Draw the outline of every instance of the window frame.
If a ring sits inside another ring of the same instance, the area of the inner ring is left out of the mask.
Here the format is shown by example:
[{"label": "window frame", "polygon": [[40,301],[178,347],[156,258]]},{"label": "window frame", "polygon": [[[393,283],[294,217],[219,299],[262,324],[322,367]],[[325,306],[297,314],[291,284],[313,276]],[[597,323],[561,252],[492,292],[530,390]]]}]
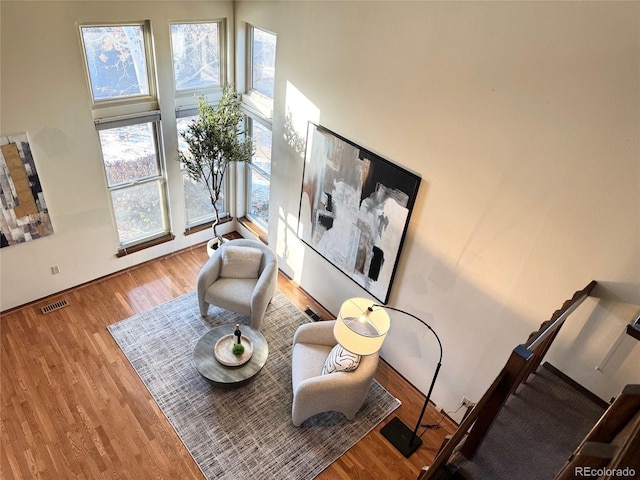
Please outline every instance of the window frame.
[{"label": "window frame", "polygon": [[[86,79],[99,154],[104,174],[105,188],[109,198],[109,205],[117,246],[116,257],[120,257],[173,239],[169,198],[167,168],[161,117],[158,99],[158,91],[152,26],[150,20],[140,21],[124,21],[109,22],[85,22],[76,24],[78,33]],[[95,99],[83,31],[84,28],[102,28],[136,26],[142,29],[143,49],[148,87],[148,94],[143,94],[103,99]],[[152,138],[157,162],[158,174],[150,177],[140,178],[110,186],[101,138],[99,131],[131,125],[152,123]],[[162,230],[128,241],[122,241],[116,214],[113,192],[153,182],[158,185],[162,225]]]},{"label": "window frame", "polygon": [[[252,173],[255,172],[265,178],[269,181],[269,192],[271,185],[271,173],[268,173],[254,163],[252,158],[246,165],[244,180],[244,189],[245,193],[244,197],[245,211],[245,215],[248,219],[266,232],[268,229],[268,221],[266,224],[258,217],[251,214],[250,207],[252,198],[251,179]],[[249,112],[245,109],[248,133],[253,138],[254,121],[270,131],[273,137],[272,122],[258,115]],[[273,142],[270,154],[270,160],[272,159],[273,147]]]},{"label": "window frame", "polygon": [[[218,19],[191,21],[171,21],[169,24],[169,35],[173,89],[176,100],[176,107],[180,106],[179,105],[178,99],[182,98],[187,100],[188,104],[181,107],[188,109],[193,105],[195,105],[194,94],[206,95],[213,94],[219,94],[222,90],[223,86],[226,82],[228,71],[227,33],[226,18],[216,18]],[[218,24],[219,62],[219,84],[217,85],[184,89],[178,89],[175,74],[173,52],[173,37],[171,31],[172,25],[207,24],[214,24]],[[175,109],[177,114],[179,108]]]},{"label": "window frame", "polygon": [[[253,94],[258,95],[270,102],[271,102],[275,99],[261,92],[254,87],[253,79],[254,65],[253,59],[254,47],[255,31],[258,30],[269,35],[271,35],[276,38],[276,45],[277,43],[277,35],[274,33],[262,28],[251,25],[249,25],[248,34],[249,34],[248,45],[248,70],[247,74],[248,82],[248,91]],[[275,96],[275,57],[274,59],[274,98]]]},{"label": "window frame", "polygon": [[[92,107],[94,111],[94,118],[100,118],[97,114],[100,109],[132,106],[140,104],[152,104],[152,106],[146,108],[153,110],[158,109],[157,102],[157,91],[155,57],[153,54],[153,41],[150,21],[135,21],[125,22],[102,22],[82,23],[78,25],[78,30],[79,34],[86,80],[91,99]],[[112,98],[96,100],[94,95],[87,56],[87,52],[82,31],[85,28],[115,27],[138,26],[142,28],[147,80],[149,93],[116,98]],[[111,113],[106,113],[105,116],[111,115]],[[135,109],[138,113],[141,109]],[[132,110],[127,109],[129,113]]]},{"label": "window frame", "polygon": [[[162,143],[162,128],[160,111],[155,111],[142,114],[125,116],[98,120],[94,122],[96,130],[105,178],[105,186],[109,195],[112,218],[118,238],[119,246],[119,253],[138,245],[153,241],[171,234],[171,225],[169,211],[167,183],[166,160]],[[110,185],[99,131],[134,125],[141,125],[150,123],[153,131],[153,143],[158,171],[157,175],[141,177],[128,181]],[[157,183],[161,193],[160,197],[161,217],[163,225],[162,231],[143,236],[127,241],[121,241],[117,220],[116,209],[113,199],[113,192],[124,190],[149,183]]]},{"label": "window frame", "polygon": [[245,94],[243,100],[251,109],[259,113],[259,116],[270,120],[273,116],[273,110],[275,94],[275,58],[274,61],[274,97],[273,99],[256,90],[253,86],[253,72],[254,32],[256,29],[274,36],[276,39],[276,56],[277,54],[277,35],[273,32],[247,23],[245,34],[245,45],[244,80],[245,86],[244,90]]},{"label": "window frame", "polygon": [[[187,20],[178,20],[169,22],[169,35],[173,88],[175,105],[176,131],[176,140],[179,149],[180,141],[180,132],[178,128],[179,119],[191,116],[197,115],[197,97],[204,95],[211,104],[216,105],[221,97],[223,88],[227,82],[229,53],[227,49],[228,42],[227,37],[227,18],[214,18],[193,21]],[[171,25],[202,24],[209,24],[218,23],[218,34],[220,65],[219,77],[220,84],[216,86],[199,87],[178,90],[175,75],[173,59],[173,40],[171,32]],[[179,168],[182,185],[182,198],[184,202],[184,234],[186,235],[203,230],[211,226],[215,218],[213,211],[210,217],[201,217],[195,221],[191,222],[188,215],[186,198],[185,170],[181,163]],[[220,212],[220,225],[230,219],[230,209],[232,205],[229,196],[232,192],[229,172],[225,175],[222,196],[222,208]]]},{"label": "window frame", "polygon": [[[271,131],[273,140],[273,130],[272,125],[274,104],[276,93],[276,58],[274,58],[274,85],[273,98],[268,97],[254,88],[253,83],[253,67],[254,39],[255,31],[258,30],[274,36],[276,44],[274,54],[277,58],[277,34],[264,28],[258,27],[249,23],[242,22],[239,26],[238,45],[238,50],[237,54],[238,64],[244,66],[238,70],[241,87],[244,93],[243,98],[243,108],[246,114],[247,130],[251,135],[253,131],[253,122],[257,122]],[[242,170],[241,184],[244,191],[242,198],[237,200],[244,206],[244,216],[242,220],[251,225],[250,230],[259,230],[258,234],[263,241],[267,241],[268,215],[266,224],[256,216],[250,213],[252,200],[251,179],[253,172],[266,178],[269,182],[269,197],[271,192],[271,174],[264,171],[254,163],[252,158]],[[272,141],[271,158],[273,155],[273,143]]]}]

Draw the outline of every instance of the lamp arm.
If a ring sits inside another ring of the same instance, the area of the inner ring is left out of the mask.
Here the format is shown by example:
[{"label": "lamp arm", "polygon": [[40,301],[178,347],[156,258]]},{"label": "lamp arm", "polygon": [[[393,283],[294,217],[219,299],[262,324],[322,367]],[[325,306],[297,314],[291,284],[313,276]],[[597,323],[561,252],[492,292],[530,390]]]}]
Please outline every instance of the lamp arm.
[{"label": "lamp arm", "polygon": [[431,326],[418,317],[408,312],[397,308],[379,304],[373,304],[372,307],[383,308],[401,313],[413,318],[427,327],[434,335],[439,345],[439,360],[424,403],[413,433],[410,443],[413,443],[417,435],[417,432],[420,426],[429,401],[433,389],[441,367],[443,352],[442,344],[438,336]]},{"label": "lamp arm", "polygon": [[382,308],[402,313],[413,318],[418,321],[424,325],[432,332],[436,339],[438,343],[439,347],[439,359],[438,363],[441,363],[443,354],[443,350],[441,342],[438,336],[431,326],[418,317],[410,313],[403,310],[385,305],[379,304],[374,304],[369,308],[377,307]]}]

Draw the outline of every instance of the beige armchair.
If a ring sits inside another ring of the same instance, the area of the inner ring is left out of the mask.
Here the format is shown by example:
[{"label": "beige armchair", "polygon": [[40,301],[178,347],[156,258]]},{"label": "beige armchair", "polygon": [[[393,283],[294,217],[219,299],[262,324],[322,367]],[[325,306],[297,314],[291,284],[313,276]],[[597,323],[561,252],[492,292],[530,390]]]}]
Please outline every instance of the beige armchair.
[{"label": "beige armchair", "polygon": [[267,307],[275,292],[277,285],[278,264],[276,255],[269,247],[258,241],[247,239],[237,239],[225,243],[220,246],[202,268],[197,279],[197,294],[200,312],[204,317],[207,313],[209,305],[215,305],[222,308],[250,316],[252,328],[259,330]]},{"label": "beige armchair", "polygon": [[323,365],[331,350],[337,343],[333,333],[334,321],[321,321],[316,323],[310,323],[300,326],[294,334],[292,357],[292,386],[293,390],[292,419],[294,425],[299,426],[307,419],[321,412],[334,411],[341,412],[351,421],[363,404],[366,398],[378,365],[378,353],[361,357],[359,366],[353,371],[344,371],[322,374]]}]

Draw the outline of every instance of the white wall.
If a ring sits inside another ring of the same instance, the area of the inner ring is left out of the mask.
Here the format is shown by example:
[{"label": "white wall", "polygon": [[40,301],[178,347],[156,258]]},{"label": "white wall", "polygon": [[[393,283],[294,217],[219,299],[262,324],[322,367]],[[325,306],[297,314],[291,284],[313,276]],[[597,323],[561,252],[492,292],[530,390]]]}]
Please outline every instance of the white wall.
[{"label": "white wall", "polygon": [[[309,118],[422,176],[422,184],[389,303],[424,317],[441,336],[444,347],[443,368],[432,398],[447,410],[456,408],[463,394],[477,401],[505,361],[510,351],[576,291],[594,279],[607,283],[606,301],[588,300],[575,315],[574,324],[565,328],[550,359],[607,400],[627,382],[640,382],[640,345],[626,343],[602,372],[594,369],[640,305],[640,3],[601,2],[237,2],[235,19],[275,32],[278,36],[270,242],[282,257],[282,268],[335,314],[345,298],[366,294],[295,237],[303,163],[301,155],[284,142],[284,116],[291,114],[301,136]],[[408,320],[396,318],[382,352],[385,359],[425,392],[437,360],[433,339]]]},{"label": "white wall", "polygon": [[[2,1],[0,5],[1,19],[1,82],[0,135],[27,132],[54,228],[54,234],[34,241],[5,248],[0,252],[1,278],[1,310],[5,310],[148,260],[210,239],[210,230],[185,237],[184,198],[176,154],[175,111],[169,37],[169,21],[213,20],[226,17],[232,29],[232,2],[187,2],[183,1],[101,2],[22,2]],[[83,63],[78,24],[86,22],[133,21],[150,19],[154,33],[160,102],[168,168],[172,231],[177,236],[174,241],[117,259],[118,239],[112,220],[96,131],[93,125],[91,102]],[[61,273],[54,276],[49,269],[58,264]]]}]

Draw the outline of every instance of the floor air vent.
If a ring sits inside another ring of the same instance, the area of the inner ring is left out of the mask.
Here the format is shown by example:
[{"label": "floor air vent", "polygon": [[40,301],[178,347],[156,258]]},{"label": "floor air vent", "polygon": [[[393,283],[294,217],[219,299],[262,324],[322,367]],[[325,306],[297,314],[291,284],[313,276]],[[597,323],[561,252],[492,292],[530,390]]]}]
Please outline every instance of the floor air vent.
[{"label": "floor air vent", "polygon": [[63,308],[67,306],[68,306],[68,302],[64,299],[45,306],[41,308],[41,310],[43,314],[47,314],[59,309]]},{"label": "floor air vent", "polygon": [[322,320],[322,317],[321,317],[313,310],[308,306],[307,307],[304,311],[304,313],[310,317],[313,321],[318,321]]}]

